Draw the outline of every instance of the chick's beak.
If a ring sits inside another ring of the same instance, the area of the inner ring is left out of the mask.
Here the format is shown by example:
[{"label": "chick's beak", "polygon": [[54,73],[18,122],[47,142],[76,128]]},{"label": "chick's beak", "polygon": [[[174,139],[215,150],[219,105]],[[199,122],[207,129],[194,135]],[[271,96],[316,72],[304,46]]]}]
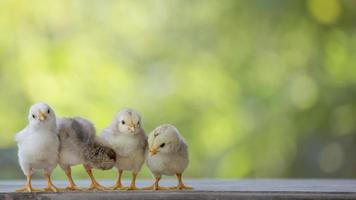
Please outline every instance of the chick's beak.
[{"label": "chick's beak", "polygon": [[129,131],[134,132],[135,131],[135,127],[134,126],[130,126],[128,127]]},{"label": "chick's beak", "polygon": [[151,156],[156,155],[158,151],[157,148],[150,148],[150,150],[149,151]]},{"label": "chick's beak", "polygon": [[39,113],[38,117],[40,121],[44,121],[47,117],[46,114],[41,111],[39,111]]}]

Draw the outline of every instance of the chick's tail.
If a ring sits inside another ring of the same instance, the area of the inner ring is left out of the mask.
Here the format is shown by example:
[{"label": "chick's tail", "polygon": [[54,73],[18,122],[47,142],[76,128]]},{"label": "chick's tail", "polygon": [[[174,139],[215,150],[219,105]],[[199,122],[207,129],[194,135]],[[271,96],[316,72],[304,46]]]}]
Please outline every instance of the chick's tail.
[{"label": "chick's tail", "polygon": [[88,144],[88,148],[85,149],[84,153],[84,157],[90,165],[96,168],[104,170],[110,169],[115,165],[116,159],[116,154],[114,150],[108,145],[106,144],[98,138],[96,137],[92,143]]}]

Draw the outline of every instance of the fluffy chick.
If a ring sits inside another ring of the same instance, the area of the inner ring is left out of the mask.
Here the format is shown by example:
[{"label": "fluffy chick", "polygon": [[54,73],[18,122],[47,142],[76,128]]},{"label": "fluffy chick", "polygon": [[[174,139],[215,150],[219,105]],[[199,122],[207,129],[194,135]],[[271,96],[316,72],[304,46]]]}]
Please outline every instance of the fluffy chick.
[{"label": "fluffy chick", "polygon": [[[151,186],[144,189],[162,190],[167,189],[192,189],[192,188],[183,184],[182,179],[182,174],[187,167],[189,162],[188,153],[188,147],[184,139],[180,134],[176,127],[168,124],[165,124],[158,127],[152,131],[149,135],[148,140],[149,150],[149,154],[146,159],[146,163],[155,178],[155,183]],[[178,184],[176,187],[172,187],[168,188],[159,186],[159,182],[162,175],[175,175],[177,176],[178,180]]]},{"label": "fluffy chick", "polygon": [[46,177],[48,186],[44,190],[57,192],[58,190],[53,184],[50,176],[53,170],[58,165],[58,159],[59,141],[56,123],[56,117],[55,113],[51,107],[45,103],[37,103],[32,105],[29,111],[28,118],[29,124],[24,129],[17,133],[15,139],[18,146],[18,155],[21,168],[27,179],[25,187],[17,190],[19,192],[30,192],[40,190],[32,188],[32,178],[33,170],[40,169],[44,169],[44,176]]},{"label": "fluffy chick", "polygon": [[[147,138],[145,133],[142,127],[141,118],[138,112],[132,109],[122,109],[114,118],[111,124],[106,128],[102,132],[101,137],[105,139],[111,146],[115,151],[117,155],[116,167],[118,171],[118,174],[115,185],[111,188],[116,189],[122,189],[133,190],[137,189],[135,181],[138,174],[145,160],[145,150],[147,146]],[[124,169],[132,172],[132,178],[131,183],[129,187],[123,187],[121,181],[121,177]]]},{"label": "fluffy chick", "polygon": [[116,154],[114,150],[108,146],[111,146],[100,138],[96,136],[96,131],[94,125],[89,121],[79,117],[73,118],[64,118],[58,119],[57,123],[59,132],[60,140],[59,165],[64,170],[69,181],[69,186],[65,189],[72,190],[80,190],[73,181],[71,174],[71,167],[82,163],[91,180],[91,185],[88,189],[94,189],[105,190],[105,188],[98,183],[94,177],[92,172],[92,168],[96,168],[104,170],[110,169],[114,166],[116,159]]}]

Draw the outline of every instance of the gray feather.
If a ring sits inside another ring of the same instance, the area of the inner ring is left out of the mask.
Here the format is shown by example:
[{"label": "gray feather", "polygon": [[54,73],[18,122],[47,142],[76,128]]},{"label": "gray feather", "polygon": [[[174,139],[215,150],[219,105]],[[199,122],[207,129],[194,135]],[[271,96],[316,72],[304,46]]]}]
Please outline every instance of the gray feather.
[{"label": "gray feather", "polygon": [[[96,131],[94,125],[89,121],[85,119],[78,117],[73,118],[62,118],[57,121],[59,132],[61,144],[61,152],[68,151],[74,154],[82,160],[84,160],[82,164],[88,164],[96,168],[103,169],[109,169],[113,167],[115,163],[116,159],[115,151],[106,144],[99,139],[96,135]],[[66,162],[61,164],[65,166]],[[65,162],[63,158],[61,162]]]}]

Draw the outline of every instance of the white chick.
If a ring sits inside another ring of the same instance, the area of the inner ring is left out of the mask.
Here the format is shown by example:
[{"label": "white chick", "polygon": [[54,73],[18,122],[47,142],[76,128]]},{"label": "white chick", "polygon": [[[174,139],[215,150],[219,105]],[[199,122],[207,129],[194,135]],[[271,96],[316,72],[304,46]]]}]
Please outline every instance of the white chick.
[{"label": "white chick", "polygon": [[110,145],[100,138],[96,136],[96,131],[94,125],[89,121],[79,117],[73,118],[61,118],[57,120],[57,125],[59,130],[60,142],[59,163],[60,167],[64,170],[69,182],[69,186],[65,188],[68,190],[82,190],[77,187],[72,178],[71,173],[71,167],[82,163],[91,180],[91,184],[88,190],[96,189],[101,190],[105,190],[105,187],[100,185],[93,176],[92,168],[96,168],[104,170],[110,169],[114,166],[116,159],[115,151],[109,147]]},{"label": "white chick", "polygon": [[[133,190],[137,189],[135,181],[138,174],[145,160],[145,150],[147,146],[147,138],[145,132],[142,127],[141,118],[138,112],[132,109],[122,109],[114,118],[112,122],[108,127],[103,130],[101,135],[106,141],[110,143],[111,147],[115,150],[117,156],[116,167],[118,171],[118,174],[115,185],[111,189],[122,189]],[[132,172],[132,179],[129,187],[124,187],[121,183],[121,177],[124,169]]]},{"label": "white chick", "polygon": [[[149,154],[146,159],[146,163],[155,178],[155,182],[152,186],[144,188],[147,189],[161,190],[168,189],[192,189],[192,187],[187,186],[183,184],[182,179],[182,174],[188,165],[189,161],[188,154],[188,147],[185,141],[174,126],[167,124],[159,126],[150,133],[148,138]],[[169,188],[159,186],[159,182],[162,175],[175,175],[174,174],[178,177],[178,186]]]},{"label": "white chick", "polygon": [[18,146],[18,155],[21,168],[27,178],[27,182],[23,188],[16,190],[18,192],[30,192],[39,190],[32,187],[32,176],[34,170],[44,170],[44,175],[47,180],[47,187],[44,191],[51,191],[58,192],[58,188],[54,186],[51,180],[51,173],[58,163],[59,139],[56,124],[56,117],[55,113],[51,107],[44,103],[36,103],[30,107],[28,118],[29,122],[28,126],[18,133],[16,135],[15,139]]}]

